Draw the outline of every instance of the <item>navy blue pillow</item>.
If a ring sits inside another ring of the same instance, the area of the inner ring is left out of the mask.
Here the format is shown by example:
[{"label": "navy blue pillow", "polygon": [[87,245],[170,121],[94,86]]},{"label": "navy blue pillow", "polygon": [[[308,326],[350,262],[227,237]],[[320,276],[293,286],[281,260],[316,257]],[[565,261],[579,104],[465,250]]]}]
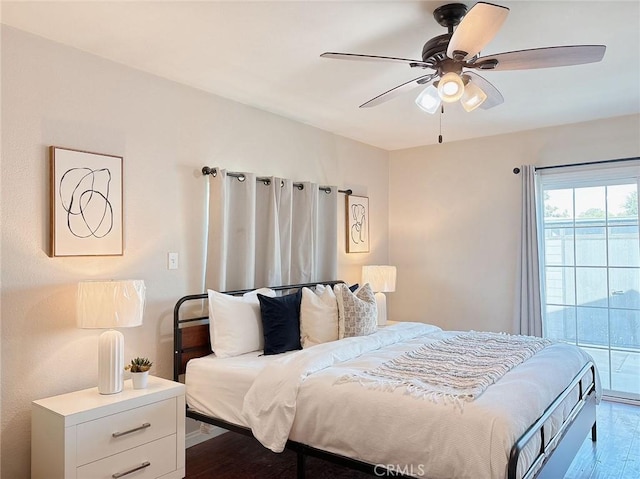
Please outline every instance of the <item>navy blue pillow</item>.
[{"label": "navy blue pillow", "polygon": [[264,355],[272,355],[294,350],[301,349],[300,336],[300,309],[302,294],[302,290],[296,293],[279,297],[269,297],[261,294],[257,294],[260,304],[261,315],[263,327],[264,339]]},{"label": "navy blue pillow", "polygon": [[349,285],[349,289],[353,294],[359,288],[359,284],[357,283],[350,286]]}]

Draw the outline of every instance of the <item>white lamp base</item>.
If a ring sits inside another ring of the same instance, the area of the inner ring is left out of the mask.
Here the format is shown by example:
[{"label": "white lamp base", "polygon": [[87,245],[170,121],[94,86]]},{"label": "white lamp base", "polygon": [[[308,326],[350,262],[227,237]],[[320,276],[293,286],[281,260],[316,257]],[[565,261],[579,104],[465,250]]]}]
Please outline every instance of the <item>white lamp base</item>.
[{"label": "white lamp base", "polygon": [[378,326],[382,326],[386,325],[387,321],[387,313],[386,298],[385,294],[381,292],[377,292],[375,295],[378,313]]},{"label": "white lamp base", "polygon": [[116,330],[108,330],[100,334],[98,348],[98,390],[100,394],[113,394],[121,392],[123,388],[124,362],[124,338],[123,334]]}]

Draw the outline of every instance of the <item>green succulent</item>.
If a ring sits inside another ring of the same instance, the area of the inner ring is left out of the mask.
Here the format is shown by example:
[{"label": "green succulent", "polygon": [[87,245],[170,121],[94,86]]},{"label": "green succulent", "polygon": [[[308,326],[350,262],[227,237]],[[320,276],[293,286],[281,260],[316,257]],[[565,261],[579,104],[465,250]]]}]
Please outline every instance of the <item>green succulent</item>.
[{"label": "green succulent", "polygon": [[132,372],[144,372],[149,370],[153,364],[148,358],[142,358],[138,357],[131,360],[131,363],[125,367],[126,370],[130,370]]}]

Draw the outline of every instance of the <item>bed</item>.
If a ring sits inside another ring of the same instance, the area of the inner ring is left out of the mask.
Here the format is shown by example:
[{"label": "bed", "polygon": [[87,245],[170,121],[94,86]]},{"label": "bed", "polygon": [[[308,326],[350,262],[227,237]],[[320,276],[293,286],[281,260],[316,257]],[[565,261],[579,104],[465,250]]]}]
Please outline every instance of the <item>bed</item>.
[{"label": "bed", "polygon": [[[378,476],[443,478],[448,477],[505,477],[509,479],[562,477],[587,435],[596,440],[595,408],[600,396],[597,371],[590,357],[574,346],[558,343],[544,346],[519,365],[509,370],[471,401],[446,400],[457,396],[423,397],[407,393],[409,388],[389,387],[387,376],[380,383],[373,373],[420,350],[440,350],[443,344],[463,339],[464,333],[447,331],[421,323],[403,323],[385,327],[366,335],[322,343],[305,349],[264,356],[260,350],[222,357],[212,354],[208,308],[202,305],[210,296],[206,293],[182,297],[174,308],[174,379],[184,381],[187,387],[187,417],[255,437],[276,453],[287,447],[298,454],[298,478],[304,478],[305,456],[314,456]],[[316,283],[270,288],[279,294],[314,287]],[[247,290],[224,293],[240,297],[253,292]],[[342,282],[322,283],[331,288]]]}]

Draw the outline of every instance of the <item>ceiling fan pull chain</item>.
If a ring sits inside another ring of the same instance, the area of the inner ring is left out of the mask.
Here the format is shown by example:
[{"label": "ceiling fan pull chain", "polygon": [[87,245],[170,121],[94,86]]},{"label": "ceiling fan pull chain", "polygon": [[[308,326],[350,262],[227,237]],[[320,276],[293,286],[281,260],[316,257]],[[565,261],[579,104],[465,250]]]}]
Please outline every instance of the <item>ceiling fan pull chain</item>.
[{"label": "ceiling fan pull chain", "polygon": [[439,134],[438,141],[440,145],[442,142],[442,116],[444,113],[444,105],[441,105],[441,109],[439,117]]}]

